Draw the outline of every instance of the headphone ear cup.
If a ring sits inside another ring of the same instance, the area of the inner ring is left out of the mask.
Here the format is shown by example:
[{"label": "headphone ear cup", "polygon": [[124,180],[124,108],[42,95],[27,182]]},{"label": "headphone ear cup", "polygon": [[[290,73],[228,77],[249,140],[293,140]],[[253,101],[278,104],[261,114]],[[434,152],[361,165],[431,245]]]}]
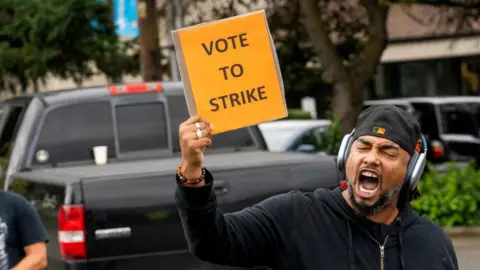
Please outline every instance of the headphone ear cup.
[{"label": "headphone ear cup", "polygon": [[342,173],[344,173],[345,167],[346,155],[348,150],[348,146],[350,139],[350,134],[348,134],[343,137],[337,156],[337,166],[338,170]]},{"label": "headphone ear cup", "polygon": [[424,170],[426,163],[427,158],[425,153],[420,153],[422,154],[419,154],[413,167],[408,180],[409,188],[410,191],[414,191],[417,187],[418,183],[420,180]]},{"label": "headphone ear cup", "polygon": [[427,146],[425,138],[422,133],[419,143],[419,148],[412,157],[409,163],[407,171],[407,175],[405,180],[405,184],[406,184],[409,191],[412,192],[415,190],[420,180],[426,165],[426,159],[427,161],[426,152]]},{"label": "headphone ear cup", "polygon": [[408,165],[405,178],[405,187],[406,185],[408,189],[411,190],[413,172],[417,162],[419,155],[419,153],[415,152],[412,157],[411,157],[409,162]]}]

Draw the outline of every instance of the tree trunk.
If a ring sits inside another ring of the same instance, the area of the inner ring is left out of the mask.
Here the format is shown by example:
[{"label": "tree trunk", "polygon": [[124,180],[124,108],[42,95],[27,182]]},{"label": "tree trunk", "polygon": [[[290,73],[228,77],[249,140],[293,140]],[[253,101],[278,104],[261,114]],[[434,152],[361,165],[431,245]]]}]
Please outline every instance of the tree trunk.
[{"label": "tree trunk", "polygon": [[162,71],[160,65],[161,58],[159,46],[159,37],[158,22],[156,12],[156,0],[137,0],[138,18],[140,33],[139,41],[140,55],[143,78],[144,81],[150,81],[161,80],[162,76]]},{"label": "tree trunk", "polygon": [[340,127],[343,134],[346,134],[351,132],[356,123],[357,118],[363,107],[363,100],[362,102],[359,96],[361,96],[363,92],[359,90],[354,83],[351,83],[349,79],[348,81],[340,82],[334,84],[333,87],[334,89],[332,105],[334,114],[339,118],[340,122]]},{"label": "tree trunk", "polygon": [[388,12],[388,6],[379,5],[377,0],[359,0],[359,4],[364,7],[368,15],[369,25],[367,29],[368,36],[368,40],[363,50],[351,61],[348,67],[344,65],[343,60],[336,52],[336,48],[329,35],[326,29],[326,24],[322,21],[321,12],[318,5],[318,0],[299,0],[305,17],[303,22],[305,26],[322,65],[325,75],[326,80],[330,82],[333,86],[334,91],[333,96],[333,110],[336,116],[340,119],[341,125],[341,130],[343,134],[349,133],[354,128],[357,118],[363,107],[363,92],[368,81],[373,78],[382,53],[386,45],[387,36],[386,29],[386,20]]}]

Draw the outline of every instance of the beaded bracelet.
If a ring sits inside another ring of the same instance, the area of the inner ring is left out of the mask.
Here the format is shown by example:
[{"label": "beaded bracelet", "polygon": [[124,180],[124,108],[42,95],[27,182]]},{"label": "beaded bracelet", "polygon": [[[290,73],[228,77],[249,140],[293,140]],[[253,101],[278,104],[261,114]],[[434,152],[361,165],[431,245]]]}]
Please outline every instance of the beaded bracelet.
[{"label": "beaded bracelet", "polygon": [[182,174],[181,172],[181,168],[180,165],[177,169],[177,175],[181,182],[184,183],[193,184],[197,184],[205,180],[205,168],[202,168],[202,172],[200,177],[198,179],[190,180],[186,179]]}]

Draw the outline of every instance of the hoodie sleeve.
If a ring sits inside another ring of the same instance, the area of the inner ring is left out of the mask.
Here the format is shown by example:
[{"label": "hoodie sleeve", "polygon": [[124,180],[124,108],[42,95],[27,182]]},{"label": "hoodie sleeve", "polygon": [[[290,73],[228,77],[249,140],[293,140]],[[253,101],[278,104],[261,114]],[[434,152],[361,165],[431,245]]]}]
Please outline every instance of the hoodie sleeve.
[{"label": "hoodie sleeve", "polygon": [[447,252],[450,257],[443,261],[445,269],[452,270],[458,270],[459,268],[458,261],[454,246],[450,239],[447,239],[449,238],[445,236],[446,240]]},{"label": "hoodie sleeve", "polygon": [[275,260],[279,247],[285,246],[292,232],[294,219],[293,210],[293,198],[291,193],[273,196],[255,205],[233,213],[223,213],[217,205],[216,196],[213,190],[213,176],[206,169],[206,185],[199,187],[188,187],[178,184],[176,192],[176,202],[190,251],[200,259],[211,263],[243,267],[264,266],[271,266]]}]

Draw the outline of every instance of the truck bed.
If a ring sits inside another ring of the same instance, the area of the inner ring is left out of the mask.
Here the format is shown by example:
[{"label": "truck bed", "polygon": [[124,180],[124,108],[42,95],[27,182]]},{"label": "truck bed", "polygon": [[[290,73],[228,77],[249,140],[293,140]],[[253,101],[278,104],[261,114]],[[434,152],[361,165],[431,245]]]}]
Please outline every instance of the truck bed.
[{"label": "truck bed", "polygon": [[[177,185],[174,179],[176,168],[180,163],[180,158],[125,162],[98,166],[94,165],[58,168],[48,168],[19,173],[15,176],[31,182],[49,182],[53,185],[62,186],[73,182],[77,182],[79,202],[85,214],[86,260],[80,261],[89,269],[116,270],[139,269],[203,269],[204,263],[193,257],[189,251],[175,203],[175,190]],[[206,165],[215,177],[214,188],[219,206],[224,213],[234,212],[255,204],[271,196],[294,189],[309,191],[319,188],[333,188],[338,186],[334,157],[294,153],[275,153],[258,151],[230,153],[210,153],[206,159]],[[207,268],[211,269],[234,269],[230,268]]]}]

